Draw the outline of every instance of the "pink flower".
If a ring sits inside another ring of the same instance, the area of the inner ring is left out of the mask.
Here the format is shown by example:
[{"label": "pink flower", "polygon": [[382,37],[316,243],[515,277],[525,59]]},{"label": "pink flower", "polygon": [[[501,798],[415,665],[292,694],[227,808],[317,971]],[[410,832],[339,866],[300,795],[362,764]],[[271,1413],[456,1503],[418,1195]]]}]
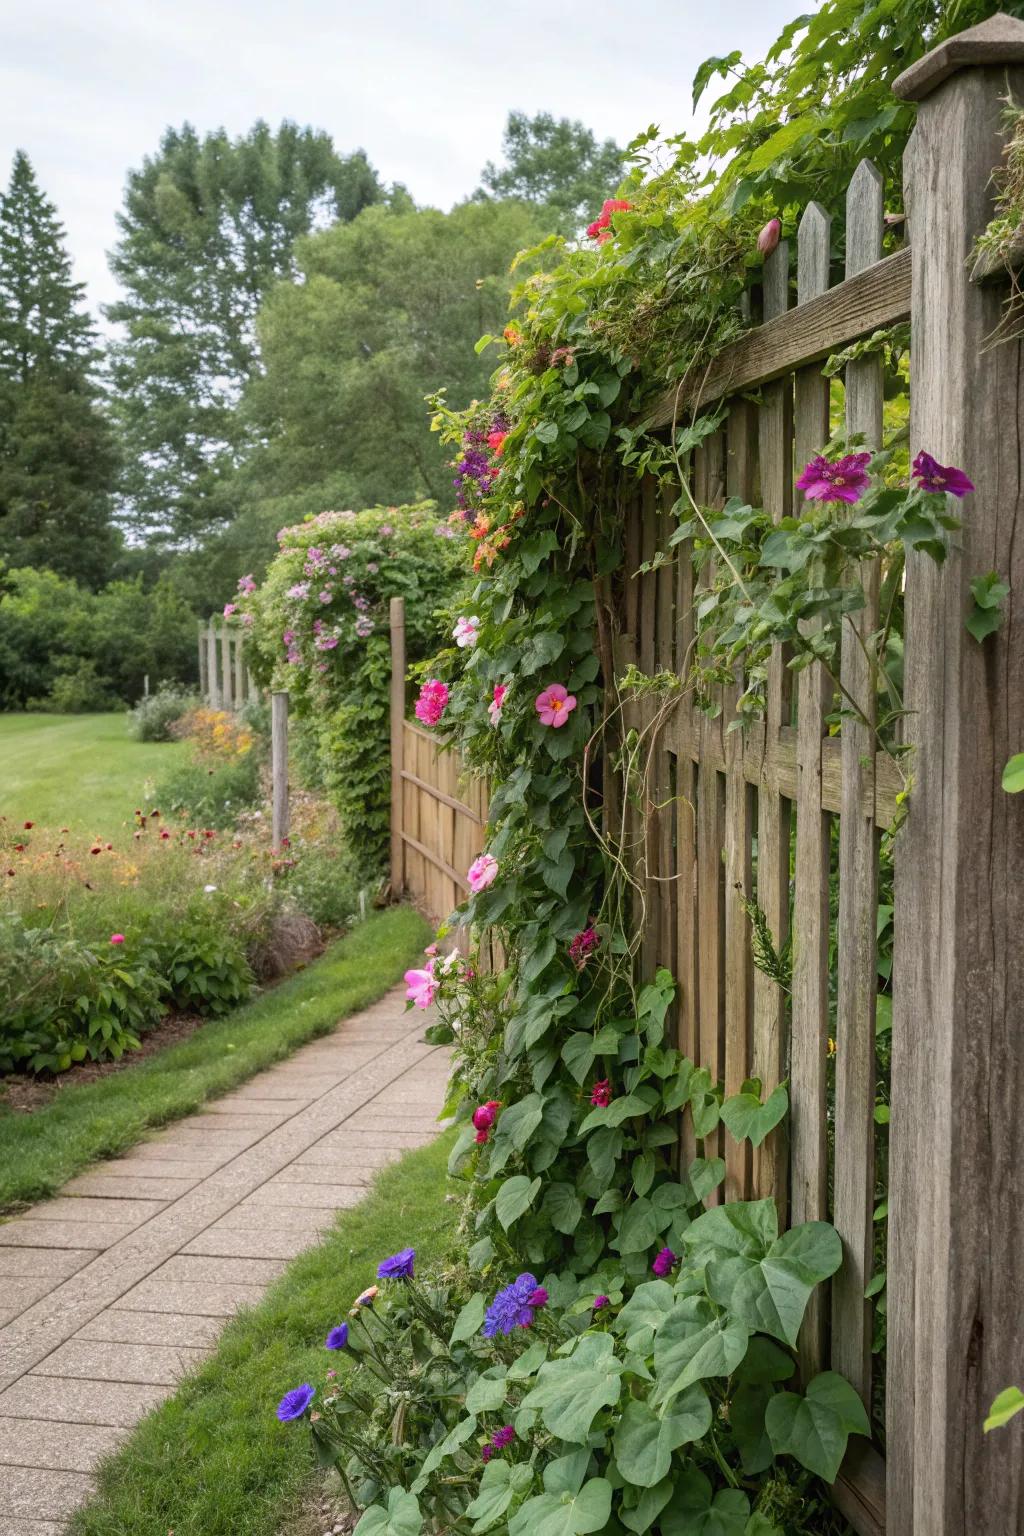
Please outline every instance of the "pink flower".
[{"label": "pink flower", "polygon": [[478,894],[490,886],[497,876],[499,867],[498,862],[491,854],[485,853],[479,856],[471,865],[467,873],[467,882],[473,894]]},{"label": "pink flower", "polygon": [[233,603],[228,603],[224,606],[223,615],[226,619],[230,617],[235,613],[237,605]]},{"label": "pink flower", "polygon": [[488,714],[492,726],[497,727],[500,723],[504,699],[508,691],[508,685],[495,684],[492,699],[488,706]]},{"label": "pink flower", "polygon": [[414,711],[417,719],[429,726],[436,726],[440,721],[449,699],[449,690],[445,683],[435,679],[430,679],[423,684]]},{"label": "pink flower", "polygon": [[109,942],[113,945],[122,945],[125,941],[125,936],[119,933],[115,933],[110,936]]},{"label": "pink flower", "polygon": [[653,1273],[657,1276],[662,1278],[669,1274],[671,1270],[678,1261],[674,1251],[665,1246],[656,1256],[652,1264]]},{"label": "pink flower", "polygon": [[478,615],[467,617],[460,617],[457,621],[452,633],[458,648],[472,648],[477,642],[480,621]]},{"label": "pink flower", "polygon": [[360,638],[367,638],[373,631],[375,626],[373,620],[365,616],[361,616],[355,623],[355,633]]},{"label": "pink flower", "polygon": [[569,957],[579,971],[585,967],[587,959],[600,945],[600,938],[593,926],[589,926],[575,935],[569,946]]},{"label": "pink flower", "polygon": [[386,537],[391,535],[394,531],[393,526],[389,523],[385,523],[380,525],[379,531],[382,536]]},{"label": "pink flower", "polygon": [[498,456],[502,456],[504,443],[508,435],[507,431],[495,430],[487,434],[487,442],[493,453]]},{"label": "pink flower", "polygon": [[423,952],[428,956],[435,956],[439,953],[439,948],[436,942],[434,942],[427,946]]},{"label": "pink flower", "polygon": [[542,1286],[537,1286],[527,1299],[527,1306],[537,1309],[546,1306],[549,1300],[549,1295],[547,1289]]},{"label": "pink flower", "polygon": [[500,1107],[500,1101],[489,1101],[478,1106],[474,1111],[472,1117],[472,1124],[478,1132],[487,1132],[492,1127],[497,1116],[497,1112]]},{"label": "pink flower", "polygon": [[437,982],[433,973],[432,961],[425,969],[411,969],[405,972],[404,978],[407,988],[406,999],[412,1001],[417,1008],[426,1009],[432,1004],[437,988]]},{"label": "pink flower", "polygon": [[535,705],[542,725],[558,728],[566,724],[570,712],[575,709],[577,702],[575,696],[569,695],[563,685],[555,683],[550,685],[537,696]]},{"label": "pink flower", "polygon": [[781,221],[777,218],[772,218],[762,229],[757,240],[757,249],[763,255],[767,256],[777,248],[781,233]]},{"label": "pink flower", "polygon": [[245,594],[252,594],[256,589],[257,585],[251,573],[243,576],[238,580],[238,591]]},{"label": "pink flower", "polygon": [[916,478],[921,489],[931,492],[948,493],[960,498],[975,489],[974,484],[961,469],[950,466],[942,466],[928,452],[922,451],[917,454],[912,467],[912,474]]},{"label": "pink flower", "polygon": [[318,595],[318,599],[321,604],[329,604],[332,598],[332,592],[328,589],[322,589]]},{"label": "pink flower", "polygon": [[594,1107],[606,1107],[610,1104],[612,1097],[611,1083],[608,1079],[596,1081],[593,1086],[590,1101]]},{"label": "pink flower", "polygon": [[803,491],[806,499],[853,504],[859,499],[870,483],[865,468],[872,456],[867,451],[844,456],[839,461],[829,461],[821,455],[815,456],[806,466],[796,483],[797,488]]},{"label": "pink flower", "polygon": [[587,236],[596,240],[600,243],[604,243],[611,238],[611,215],[616,212],[629,210],[633,207],[630,202],[620,199],[609,199],[604,202],[599,216],[586,230]]}]

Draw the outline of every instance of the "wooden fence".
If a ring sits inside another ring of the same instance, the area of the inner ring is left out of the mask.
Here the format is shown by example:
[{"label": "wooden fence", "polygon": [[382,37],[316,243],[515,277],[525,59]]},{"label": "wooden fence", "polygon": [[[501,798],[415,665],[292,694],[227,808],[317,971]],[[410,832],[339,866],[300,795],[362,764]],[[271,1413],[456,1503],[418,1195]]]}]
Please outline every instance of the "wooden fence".
[{"label": "wooden fence", "polygon": [[[910,243],[882,258],[884,189],[876,168],[862,162],[848,188],[843,280],[834,283],[830,211],[812,202],[798,226],[793,299],[790,250],[782,243],[765,263],[761,323],[719,357],[706,377],[681,384],[657,408],[655,425],[667,428],[720,399],[729,405],[725,427],[694,455],[691,490],[699,506],[738,494],[781,519],[800,505],[794,477],[830,437],[827,356],[886,325],[911,322],[911,448],[964,468],[977,486],[944,566],[910,551],[905,578],[905,771],[912,790],[909,820],[896,841],[889,1192],[886,1453],[855,1440],[834,1496],[859,1536],[1005,1536],[1024,1531],[1024,1418],[987,1437],[981,1427],[992,1398],[1011,1381],[1023,1385],[1024,1145],[1024,798],[1001,791],[1002,765],[1024,746],[1024,626],[1014,614],[981,645],[965,631],[972,578],[997,570],[1016,596],[1024,591],[1024,345],[992,345],[1007,287],[970,279],[972,243],[992,215],[992,173],[1001,160],[1005,100],[1024,101],[1024,24],[999,16],[940,46],[901,76],[895,93],[920,105],[904,168]],[[703,1145],[726,1159],[728,1197],[772,1195],[792,1222],[831,1219],[843,1238],[844,1268],[810,1310],[799,1348],[804,1376],[832,1365],[872,1404],[871,1311],[864,1294],[873,1269],[879,835],[893,823],[903,782],[889,754],[875,751],[876,685],[864,640],[879,629],[877,568],[858,571],[868,604],[844,624],[840,682],[864,718],[845,713],[839,736],[829,734],[834,685],[818,664],[794,675],[780,652],[771,661],[764,723],[730,732],[739,685],[724,691],[718,719],[680,700],[630,703],[624,725],[646,733],[653,748],[642,808],[624,811],[626,842],[643,900],[643,969],[667,964],[679,981],[678,1044],[732,1093],[753,1073],[769,1088],[790,1080],[789,1142],[778,1132],[754,1155],[720,1131]],[[464,868],[483,842],[483,796],[459,788],[457,765],[406,720],[400,680],[393,719],[396,834],[393,875],[438,911],[462,895]],[[626,580],[613,602],[614,670],[688,672],[699,588],[685,544],[654,570]],[[666,547],[671,526],[653,483],[634,484],[624,503],[627,576]],[[845,367],[846,428],[874,445],[882,438],[882,361],[868,353]],[[741,898],[756,898],[777,941],[793,935],[792,995],[752,966],[750,924]]]},{"label": "wooden fence", "polygon": [[244,656],[245,638],[244,631],[221,620],[211,619],[207,624],[199,623],[198,653],[201,696],[211,709],[240,710],[247,702],[259,696]]}]

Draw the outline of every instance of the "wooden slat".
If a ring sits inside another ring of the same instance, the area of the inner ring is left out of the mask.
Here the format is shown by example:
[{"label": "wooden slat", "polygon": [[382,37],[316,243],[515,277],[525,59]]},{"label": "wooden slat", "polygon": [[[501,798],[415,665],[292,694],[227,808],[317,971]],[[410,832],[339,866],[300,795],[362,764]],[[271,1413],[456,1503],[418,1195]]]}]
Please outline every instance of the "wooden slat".
[{"label": "wooden slat", "polygon": [[221,708],[231,710],[233,706],[233,680],[231,662],[231,634],[227,623],[222,620],[220,634],[221,668]]},{"label": "wooden slat", "polygon": [[[822,809],[821,763],[825,713],[831,696],[826,675],[816,663],[799,673],[797,708],[797,824],[793,926],[795,938],[791,1042],[791,1200],[793,1224],[827,1218],[827,1090],[829,891],[829,817]],[[794,417],[796,465],[800,467],[826,444],[829,433],[829,381],[813,366],[796,374]],[[831,218],[818,203],[811,203],[803,215],[798,236],[798,304],[804,305],[828,288]],[[805,1381],[821,1370],[825,1359],[826,1303],[819,1287],[811,1296],[800,1337],[799,1356]]]},{"label": "wooden slat", "polygon": [[[482,827],[485,823],[477,812],[456,796],[421,778],[410,770],[403,769],[399,772],[401,778],[414,784],[427,795],[449,807],[460,816]],[[457,761],[453,753],[444,754],[454,765]]]},{"label": "wooden slat", "polygon": [[[657,812],[657,864],[658,880],[657,899],[658,938],[656,962],[676,975],[677,910],[679,895],[675,856],[677,808],[675,797],[675,758],[668,750],[664,722],[659,728],[655,744],[655,794],[659,808]],[[656,626],[654,656],[655,671],[675,671],[675,618],[676,554],[672,551],[671,558],[659,567],[656,578]],[[672,496],[661,495],[657,517],[657,546],[664,549],[672,525],[667,514],[672,504]],[[678,1031],[678,1003],[672,1015],[673,1033]]]},{"label": "wooden slat", "polygon": [[391,670],[389,701],[390,715],[391,803],[390,877],[392,898],[398,900],[405,888],[404,850],[401,835],[405,798],[403,788],[403,766],[405,695],[405,616],[404,597],[393,597],[390,601],[389,619],[390,623]]},{"label": "wooden slat", "polygon": [[[640,976],[644,982],[652,979],[656,968],[659,931],[658,910],[662,894],[658,876],[659,835],[657,814],[654,807],[663,796],[659,772],[659,746],[649,727],[640,754],[641,791],[644,804],[637,828],[638,848],[637,872],[643,883],[643,929]],[[650,571],[635,579],[640,594],[637,624],[639,668],[647,677],[654,673],[657,617],[657,575]],[[657,487],[653,477],[646,477],[641,485],[640,506],[640,554],[643,565],[654,561],[658,545]]]},{"label": "wooden slat", "polygon": [[[873,1250],[874,1154],[875,1003],[877,984],[878,835],[872,816],[861,809],[874,800],[876,679],[865,649],[879,624],[879,562],[865,562],[852,574],[865,593],[865,606],[844,619],[841,649],[841,682],[864,716],[863,722],[848,713],[842,722],[842,810],[840,828],[833,1219],[844,1246],[844,1264],[832,1284],[832,1365],[854,1385],[869,1411],[871,1404],[871,1307],[864,1294],[871,1275]],[[883,225],[883,179],[875,166],[865,160],[858,166],[847,193],[847,276],[877,260],[881,252]],[[871,447],[881,446],[883,418],[883,362],[878,356],[851,361],[845,370],[847,435],[860,434]]]},{"label": "wooden slat", "polygon": [[[766,775],[757,779],[758,899],[777,947],[783,946],[789,930],[790,800],[780,793],[775,779]],[[764,386],[759,414],[759,465],[763,506],[776,523],[792,511],[793,465],[792,380],[787,377]],[[754,975],[753,1071],[770,1093],[786,1075],[788,1046],[788,1000],[781,987],[758,970]],[[775,1198],[783,1224],[787,1215],[788,1183],[788,1128],[785,1121],[753,1153],[753,1185],[756,1198]],[[774,648],[768,666],[764,740],[776,749],[783,726],[788,726],[791,703],[791,677],[781,645]],[[783,240],[765,262],[763,287],[765,321],[786,313],[789,301],[789,243]]]},{"label": "wooden slat", "polygon": [[[742,680],[725,689],[723,704],[723,744],[726,764],[724,814],[724,1081],[726,1096],[736,1093],[749,1074],[751,1062],[752,970],[749,921],[740,900],[752,895],[753,790],[744,777],[742,731],[728,728],[736,719],[736,707]],[[753,498],[756,467],[757,422],[753,405],[745,400],[731,401],[727,425],[727,494],[749,501]],[[738,1141],[726,1132],[723,1136],[726,1166],[725,1199],[745,1199],[750,1194],[751,1152],[749,1141]]]},{"label": "wooden slat", "polygon": [[831,1499],[859,1536],[886,1536],[886,1470],[884,1460],[867,1440],[857,1437],[851,1440],[835,1483],[830,1490]]},{"label": "wooden slat", "polygon": [[699,405],[750,389],[817,362],[879,328],[908,319],[910,312],[911,251],[907,246],[863,272],[828,291],[809,298],[787,314],[766,322],[723,351],[706,373],[689,376],[659,401],[643,420],[653,429],[669,426]]},{"label": "wooden slat", "polygon": [[403,831],[402,836],[405,843],[412,848],[430,865],[433,870],[438,871],[444,875],[455,885],[468,892],[469,887],[464,877],[449,863],[442,858],[436,851],[407,832]]}]

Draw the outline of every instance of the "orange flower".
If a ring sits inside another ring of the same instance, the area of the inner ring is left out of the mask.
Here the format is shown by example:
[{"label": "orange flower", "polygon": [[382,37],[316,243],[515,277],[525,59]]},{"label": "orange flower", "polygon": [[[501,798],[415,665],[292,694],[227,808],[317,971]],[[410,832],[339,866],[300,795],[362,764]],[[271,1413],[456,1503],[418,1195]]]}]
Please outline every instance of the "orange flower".
[{"label": "orange flower", "polygon": [[503,339],[511,346],[515,346],[521,343],[522,338],[518,328],[513,325],[507,325],[503,332]]}]

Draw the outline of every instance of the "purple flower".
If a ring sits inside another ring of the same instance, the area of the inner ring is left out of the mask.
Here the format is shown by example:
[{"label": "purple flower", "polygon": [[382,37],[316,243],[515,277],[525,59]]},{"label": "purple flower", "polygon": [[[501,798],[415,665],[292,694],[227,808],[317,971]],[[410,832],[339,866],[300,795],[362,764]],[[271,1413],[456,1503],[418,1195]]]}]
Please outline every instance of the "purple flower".
[{"label": "purple flower", "polygon": [[498,1333],[509,1335],[515,1327],[527,1327],[532,1324],[537,1303],[533,1299],[538,1290],[535,1276],[527,1272],[521,1274],[508,1286],[498,1291],[485,1316],[482,1332],[485,1337],[492,1338]]},{"label": "purple flower", "polygon": [[542,1286],[537,1286],[528,1298],[527,1304],[530,1308],[539,1309],[547,1305],[549,1300],[549,1294],[546,1288]]},{"label": "purple flower", "polygon": [[315,1390],[308,1384],[304,1384],[284,1394],[278,1405],[276,1415],[279,1421],[283,1423],[301,1418],[307,1411],[315,1395]]},{"label": "purple flower", "polygon": [[797,488],[803,491],[806,499],[853,504],[869,486],[869,478],[864,467],[870,462],[871,454],[866,451],[845,456],[837,461],[829,461],[821,455],[815,456],[806,466],[796,483]]},{"label": "purple flower", "polygon": [[912,474],[918,481],[920,488],[930,492],[947,493],[960,498],[975,489],[974,484],[960,468],[940,465],[928,452],[920,451],[913,462]]},{"label": "purple flower", "polygon": [[610,1304],[610,1300],[608,1296],[602,1294],[595,1297],[593,1304],[593,1310],[596,1311],[603,1309]]},{"label": "purple flower", "polygon": [[346,1347],[348,1340],[349,1328],[346,1321],[329,1331],[324,1346],[329,1350],[339,1350]]},{"label": "purple flower", "polygon": [[656,1256],[652,1265],[652,1270],[656,1276],[663,1277],[669,1273],[677,1261],[677,1257],[671,1248],[665,1247]]},{"label": "purple flower", "polygon": [[414,1271],[415,1250],[411,1248],[405,1248],[380,1263],[377,1272],[378,1278],[413,1279]]}]

